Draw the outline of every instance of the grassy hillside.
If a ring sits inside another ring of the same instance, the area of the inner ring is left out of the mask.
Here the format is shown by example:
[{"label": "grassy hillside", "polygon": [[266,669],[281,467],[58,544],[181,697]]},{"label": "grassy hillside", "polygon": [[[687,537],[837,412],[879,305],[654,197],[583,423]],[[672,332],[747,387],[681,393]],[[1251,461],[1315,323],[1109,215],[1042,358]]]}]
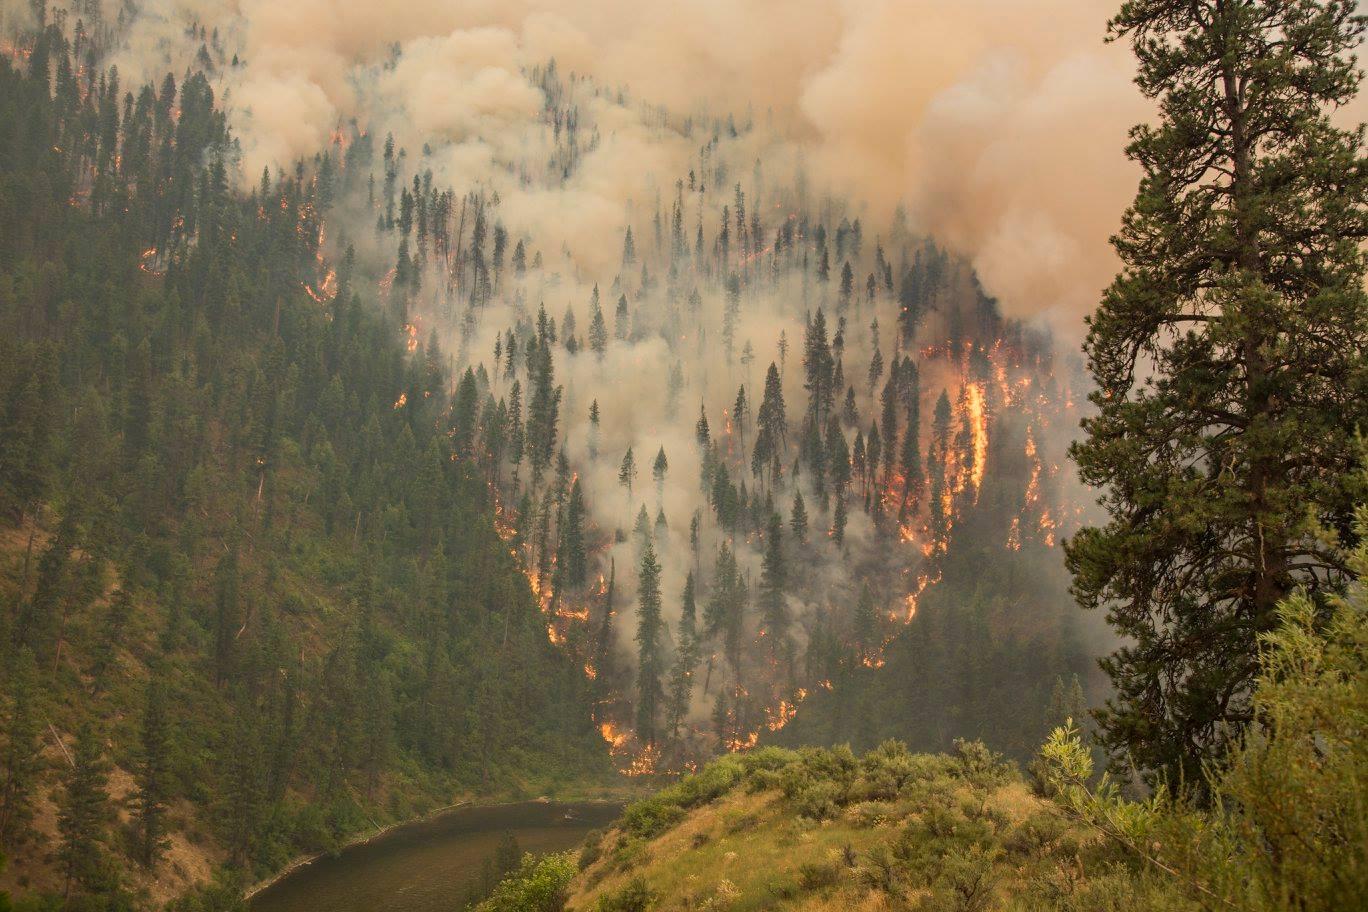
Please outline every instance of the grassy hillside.
[{"label": "grassy hillside", "polygon": [[1148,907],[1171,886],[1139,875],[1092,827],[1069,821],[1055,804],[1036,796],[1013,766],[1002,763],[977,743],[961,744],[956,755],[913,754],[891,742],[859,758],[844,749],[769,750],[717,762],[696,777],[630,808],[620,825],[584,849],[567,908],[583,910],[642,909],[814,910],[918,908],[940,910]]}]

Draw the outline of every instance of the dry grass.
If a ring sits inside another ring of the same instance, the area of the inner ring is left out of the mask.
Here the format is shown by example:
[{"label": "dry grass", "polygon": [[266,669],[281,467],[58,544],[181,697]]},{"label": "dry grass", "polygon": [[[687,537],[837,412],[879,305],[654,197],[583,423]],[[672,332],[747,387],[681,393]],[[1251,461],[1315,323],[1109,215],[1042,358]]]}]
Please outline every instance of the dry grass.
[{"label": "dry grass", "polygon": [[[931,891],[908,885],[897,898],[867,885],[857,873],[873,849],[891,846],[909,821],[918,820],[922,809],[908,802],[870,802],[849,805],[836,819],[819,822],[797,817],[780,792],[771,790],[749,795],[740,787],[718,801],[692,810],[682,821],[649,843],[634,839],[620,830],[609,831],[600,842],[602,853],[575,881],[568,908],[577,912],[592,912],[602,898],[617,893],[639,876],[659,898],[655,910],[728,910],[732,912],[779,909],[819,912],[907,909]],[[992,790],[985,804],[1014,827],[1041,811],[1043,803],[1015,779]],[[818,886],[804,879],[803,865],[832,870],[831,883]],[[954,800],[969,799],[970,788],[947,781],[943,794]],[[1000,900],[1008,891],[998,890]]]}]

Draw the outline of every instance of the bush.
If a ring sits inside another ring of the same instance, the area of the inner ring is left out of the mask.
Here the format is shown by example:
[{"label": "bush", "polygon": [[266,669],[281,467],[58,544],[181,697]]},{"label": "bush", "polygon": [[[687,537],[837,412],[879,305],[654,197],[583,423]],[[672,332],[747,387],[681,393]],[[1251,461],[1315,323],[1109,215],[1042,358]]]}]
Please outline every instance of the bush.
[{"label": "bush", "polygon": [[794,812],[798,815],[816,820],[822,820],[835,817],[839,812],[844,795],[842,790],[837,784],[827,781],[816,781],[808,784],[791,799]]},{"label": "bush", "polygon": [[643,877],[635,877],[625,888],[600,898],[597,905],[597,912],[646,912],[656,904],[658,896],[650,890]]},{"label": "bush", "polygon": [[824,864],[820,863],[808,862],[800,865],[799,870],[799,883],[801,888],[806,891],[820,891],[834,886],[839,882],[841,875],[841,864],[834,862]]},{"label": "bush", "polygon": [[1212,771],[1209,789],[1220,801],[1212,808],[1196,807],[1162,789],[1144,803],[1128,801],[1108,775],[1094,782],[1092,757],[1071,723],[1054,731],[1041,752],[1044,787],[1066,813],[1098,828],[1139,867],[1149,865],[1173,872],[1172,892],[1199,898],[1203,906],[1259,910],[1333,910],[1368,907],[1368,819],[1363,802],[1368,785],[1368,623],[1368,511],[1358,511],[1360,544],[1346,560],[1359,579],[1346,596],[1329,595],[1319,604],[1300,591],[1280,605],[1280,627],[1262,637],[1261,671],[1252,700],[1255,723],[1224,766]]},{"label": "bush", "polygon": [[[632,835],[647,839],[657,836],[677,824],[691,808],[712,802],[731,791],[748,773],[747,758],[725,757],[707,765],[697,773],[686,777],[652,797],[632,804],[624,811],[621,827]],[[759,759],[749,758],[749,762],[764,770],[774,760],[777,752],[761,751]]]},{"label": "bush", "polygon": [[1011,764],[1004,762],[1001,755],[991,751],[980,740],[968,741],[957,738],[954,742],[954,757],[956,761],[955,774],[976,788],[990,790],[1002,785],[1011,779],[1013,771]]},{"label": "bush", "polygon": [[478,912],[563,912],[568,894],[568,887],[577,870],[573,853],[567,852],[538,857],[528,854],[524,856],[517,870],[498,885],[490,897],[479,905]]}]

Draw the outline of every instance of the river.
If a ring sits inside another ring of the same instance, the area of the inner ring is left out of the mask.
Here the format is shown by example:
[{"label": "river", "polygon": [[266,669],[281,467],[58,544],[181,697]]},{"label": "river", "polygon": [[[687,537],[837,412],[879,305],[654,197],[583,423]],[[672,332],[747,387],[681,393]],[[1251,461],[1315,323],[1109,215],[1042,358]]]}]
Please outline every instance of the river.
[{"label": "river", "polygon": [[618,816],[622,805],[604,802],[527,802],[515,804],[461,808],[398,828],[370,842],[345,849],[335,856],[321,858],[295,871],[255,895],[249,904],[252,912],[373,912],[380,908],[406,912],[458,912],[470,886],[478,882],[484,861],[492,856],[503,834],[511,831],[524,851],[539,853],[574,848],[591,831],[605,826]]}]

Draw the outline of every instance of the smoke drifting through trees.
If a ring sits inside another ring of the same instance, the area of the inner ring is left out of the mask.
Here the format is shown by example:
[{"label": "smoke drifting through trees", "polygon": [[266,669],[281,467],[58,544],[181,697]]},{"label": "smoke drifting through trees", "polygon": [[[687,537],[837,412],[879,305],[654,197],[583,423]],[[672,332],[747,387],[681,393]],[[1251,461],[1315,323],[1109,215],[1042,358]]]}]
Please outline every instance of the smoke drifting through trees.
[{"label": "smoke drifting through trees", "polygon": [[[836,66],[811,74],[792,62],[774,117],[751,113],[723,87],[743,60],[776,61],[743,40],[732,50],[717,9],[697,47],[717,50],[682,108],[652,102],[685,100],[628,47],[646,22],[624,13],[622,37],[585,34],[569,19],[528,9],[516,28],[467,28],[445,4],[419,4],[395,22],[338,3],[275,8],[246,2],[234,17],[156,3],[112,29],[130,78],[200,65],[226,94],[241,145],[227,166],[268,200],[284,166],[314,188],[297,229],[321,249],[309,297],[328,308],[340,288],[365,288],[404,328],[417,367],[447,351],[458,380],[448,421],[455,454],[481,467],[499,503],[499,525],[543,604],[550,640],[578,656],[598,689],[597,722],[634,773],[688,762],[717,743],[741,749],[790,720],[800,702],[851,663],[875,668],[964,527],[1006,551],[1054,546],[1064,507],[1057,467],[1060,432],[1075,425],[1067,376],[1056,382],[1050,340],[1003,320],[967,262],[935,246],[919,229],[947,227],[950,239],[965,242],[919,181],[891,166],[882,128],[866,130],[835,115],[837,89],[866,21],[841,26],[827,9],[834,32],[803,23],[803,34],[842,35]],[[643,95],[570,71],[566,60],[586,60],[577,40],[605,50],[604,77],[640,79]],[[392,404],[399,410],[431,394],[429,371],[417,369]],[[149,271],[197,242],[183,232],[148,250]],[[906,189],[914,208],[891,212],[889,186]],[[759,23],[741,22],[732,38],[754,36]],[[1025,234],[1052,244],[1040,221]],[[845,190],[871,190],[869,206]],[[851,179],[865,165],[873,184]]]},{"label": "smoke drifting through trees", "polygon": [[[194,0],[152,0],[130,4],[104,2],[107,20],[125,18],[120,70],[135,82],[194,66],[202,42],[218,63],[213,84],[228,100],[248,177],[313,153],[341,122],[360,115],[378,136],[391,129],[411,155],[429,141],[454,178],[483,174],[524,140],[517,125],[540,105],[522,69],[555,57],[564,73],[579,73],[680,113],[729,112],[775,126],[786,145],[803,148],[812,174],[886,218],[899,198],[909,202],[917,226],[972,259],[993,293],[1016,315],[1052,311],[1071,320],[1091,308],[1115,265],[1105,241],[1135,181],[1122,157],[1098,152],[1119,149],[1143,108],[1129,85],[1130,57],[1099,41],[1111,4],[1097,0],[1059,0],[1027,6],[994,0],[949,5],[907,0],[662,4],[536,0],[464,3],[428,0],[391,7],[326,0],[281,4],[251,0],[226,5]],[[616,155],[644,157],[630,170],[615,168],[607,155],[560,198],[529,201],[527,227],[550,216],[564,223],[564,237],[578,237],[591,225],[617,224],[624,200],[647,198],[628,182],[641,174],[664,173],[661,144],[637,132],[640,119],[636,111],[603,127],[616,138]],[[24,15],[25,0],[4,0],[7,18]],[[186,34],[191,22],[206,28],[203,42]]]}]

